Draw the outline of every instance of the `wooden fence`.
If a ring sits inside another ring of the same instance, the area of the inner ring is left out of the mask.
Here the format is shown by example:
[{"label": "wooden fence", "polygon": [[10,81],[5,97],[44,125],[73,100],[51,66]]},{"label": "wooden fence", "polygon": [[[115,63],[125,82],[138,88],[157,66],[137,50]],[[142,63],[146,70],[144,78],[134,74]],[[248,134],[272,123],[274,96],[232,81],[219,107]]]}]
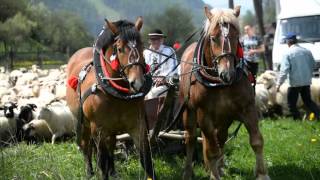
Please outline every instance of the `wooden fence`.
[{"label": "wooden fence", "polygon": [[7,70],[11,71],[11,70],[23,67],[27,68],[31,67],[31,65],[35,64],[39,66],[41,68],[53,68],[63,64],[66,64],[68,62],[69,56],[65,54],[59,52],[47,51],[37,51],[33,52],[10,52],[8,53],[0,52],[0,66],[4,66]]}]

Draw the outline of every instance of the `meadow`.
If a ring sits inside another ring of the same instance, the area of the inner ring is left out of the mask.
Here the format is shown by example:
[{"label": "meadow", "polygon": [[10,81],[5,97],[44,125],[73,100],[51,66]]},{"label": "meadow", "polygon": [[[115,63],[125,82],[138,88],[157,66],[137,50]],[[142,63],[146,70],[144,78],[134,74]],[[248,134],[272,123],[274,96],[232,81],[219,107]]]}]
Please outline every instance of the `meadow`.
[{"label": "meadow", "polygon": [[[275,120],[265,119],[260,121],[260,127],[264,137],[265,143],[264,154],[270,177],[274,180],[313,180],[320,179],[320,122],[312,121],[296,121],[284,118]],[[56,144],[45,143],[33,145],[29,145],[22,143],[8,147],[2,148],[0,154],[0,180],[13,179],[79,179],[85,179],[84,161],[73,140]],[[248,135],[244,127],[242,126],[237,137],[229,142],[225,147],[225,175],[222,179],[229,180],[239,180],[254,179],[254,173],[253,173],[255,161],[254,154],[248,142]],[[183,152],[175,154],[167,154],[162,152],[153,154],[158,179],[172,180],[181,179],[185,157]],[[132,152],[126,159],[121,156],[116,156],[116,167],[118,174],[116,179],[144,179],[144,174],[136,153]],[[209,179],[209,176],[202,163],[200,158],[194,164],[195,179]],[[198,156],[201,157],[201,147],[199,143],[197,148],[198,152]],[[97,171],[92,179],[99,179]],[[228,131],[231,132],[235,125]],[[97,169],[94,162],[95,171]]]}]

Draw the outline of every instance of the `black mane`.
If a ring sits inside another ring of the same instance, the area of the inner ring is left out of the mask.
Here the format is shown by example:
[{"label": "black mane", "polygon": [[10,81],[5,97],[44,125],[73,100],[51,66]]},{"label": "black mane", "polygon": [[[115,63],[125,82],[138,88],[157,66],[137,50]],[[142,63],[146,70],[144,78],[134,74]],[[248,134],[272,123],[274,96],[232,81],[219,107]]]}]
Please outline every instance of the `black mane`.
[{"label": "black mane", "polygon": [[109,46],[114,43],[115,37],[117,37],[117,36],[122,40],[126,42],[132,41],[136,41],[137,44],[141,44],[142,43],[140,34],[138,30],[136,29],[134,24],[126,20],[120,20],[112,23],[118,28],[118,33],[114,35],[108,27],[104,27],[104,28],[98,36],[95,44],[98,49],[102,49],[101,48],[105,49]]}]

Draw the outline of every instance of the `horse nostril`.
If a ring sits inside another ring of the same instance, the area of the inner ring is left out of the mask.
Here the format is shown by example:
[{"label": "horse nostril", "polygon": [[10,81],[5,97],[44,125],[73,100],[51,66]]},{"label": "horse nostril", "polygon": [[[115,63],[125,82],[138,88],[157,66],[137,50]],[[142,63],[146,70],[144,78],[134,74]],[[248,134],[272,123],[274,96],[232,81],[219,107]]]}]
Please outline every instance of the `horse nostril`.
[{"label": "horse nostril", "polygon": [[130,87],[134,88],[135,82],[135,80],[134,80],[130,82]]}]

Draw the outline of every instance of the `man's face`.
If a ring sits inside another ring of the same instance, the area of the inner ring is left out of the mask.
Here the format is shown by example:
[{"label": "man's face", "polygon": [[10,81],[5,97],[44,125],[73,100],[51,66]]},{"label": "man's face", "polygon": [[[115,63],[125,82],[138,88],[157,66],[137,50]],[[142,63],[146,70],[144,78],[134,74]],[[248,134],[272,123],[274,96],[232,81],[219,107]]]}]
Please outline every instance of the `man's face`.
[{"label": "man's face", "polygon": [[245,26],[244,29],[244,33],[250,36],[254,35],[253,34],[253,29],[249,26]]},{"label": "man's face", "polygon": [[150,40],[149,41],[151,46],[154,50],[158,50],[163,42],[163,38],[161,37],[150,37]]}]

